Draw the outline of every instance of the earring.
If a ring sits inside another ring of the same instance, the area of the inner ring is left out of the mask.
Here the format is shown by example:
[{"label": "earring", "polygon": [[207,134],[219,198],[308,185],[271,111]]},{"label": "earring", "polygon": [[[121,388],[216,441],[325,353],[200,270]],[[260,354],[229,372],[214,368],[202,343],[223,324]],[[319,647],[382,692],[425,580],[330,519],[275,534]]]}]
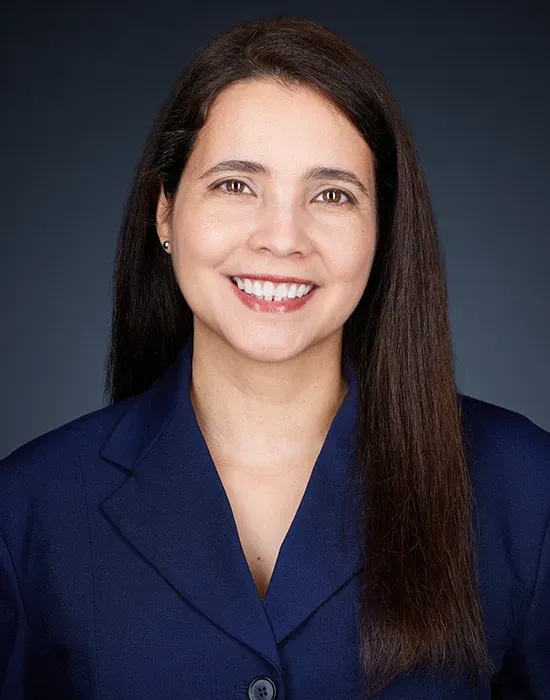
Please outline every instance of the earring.
[{"label": "earring", "polygon": [[163,246],[166,251],[168,251],[169,245],[169,240],[168,242],[167,240],[163,242]]}]

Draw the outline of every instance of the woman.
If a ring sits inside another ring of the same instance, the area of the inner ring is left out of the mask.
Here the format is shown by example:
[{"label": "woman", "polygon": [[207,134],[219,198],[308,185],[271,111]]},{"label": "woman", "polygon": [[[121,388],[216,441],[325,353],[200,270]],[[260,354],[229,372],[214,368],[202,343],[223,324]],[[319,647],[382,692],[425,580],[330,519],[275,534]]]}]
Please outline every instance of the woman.
[{"label": "woman", "polygon": [[1,698],[163,699],[186,698],[342,698],[372,695],[383,698],[550,698],[550,543],[546,531],[550,513],[550,434],[515,412],[458,393],[455,383],[445,280],[430,202],[413,144],[389,90],[373,65],[340,36],[307,20],[281,18],[246,23],[223,34],[189,64],[158,118],[136,174],[120,236],[115,275],[115,301],[107,383],[110,404],[31,441],[4,459],[0,471],[1,584],[0,657]]}]

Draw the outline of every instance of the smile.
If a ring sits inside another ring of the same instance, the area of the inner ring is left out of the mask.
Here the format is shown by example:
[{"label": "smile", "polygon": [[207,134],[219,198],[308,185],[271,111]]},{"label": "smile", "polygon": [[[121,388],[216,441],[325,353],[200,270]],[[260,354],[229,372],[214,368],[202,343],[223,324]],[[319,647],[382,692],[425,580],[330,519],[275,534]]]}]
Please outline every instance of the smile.
[{"label": "smile", "polygon": [[232,280],[238,287],[242,291],[268,301],[281,301],[298,297],[300,298],[308,294],[315,285],[311,284],[301,284],[290,281],[274,284],[271,280],[264,281],[264,280],[233,277]]},{"label": "smile", "polygon": [[243,279],[236,277],[231,279],[232,286],[237,296],[244,305],[253,310],[261,312],[284,313],[295,311],[303,307],[314,295],[318,287],[311,285],[298,284],[293,282],[283,282],[275,285],[270,281]]}]

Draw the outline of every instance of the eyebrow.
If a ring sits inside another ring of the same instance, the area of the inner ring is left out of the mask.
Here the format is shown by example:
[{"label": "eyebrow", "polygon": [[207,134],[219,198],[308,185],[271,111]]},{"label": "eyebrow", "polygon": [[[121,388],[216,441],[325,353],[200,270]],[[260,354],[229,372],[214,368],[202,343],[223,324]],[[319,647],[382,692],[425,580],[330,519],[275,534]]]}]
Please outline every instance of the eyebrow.
[{"label": "eyebrow", "polygon": [[[351,171],[344,169],[326,166],[313,166],[306,170],[302,178],[306,181],[312,181],[322,179],[328,179],[341,181],[355,186],[364,194],[368,197],[371,196],[369,191],[356,174]],[[231,170],[269,176],[272,173],[268,167],[258,162],[246,160],[229,159],[220,162],[205,171],[198,179],[201,180],[215,174]]]}]

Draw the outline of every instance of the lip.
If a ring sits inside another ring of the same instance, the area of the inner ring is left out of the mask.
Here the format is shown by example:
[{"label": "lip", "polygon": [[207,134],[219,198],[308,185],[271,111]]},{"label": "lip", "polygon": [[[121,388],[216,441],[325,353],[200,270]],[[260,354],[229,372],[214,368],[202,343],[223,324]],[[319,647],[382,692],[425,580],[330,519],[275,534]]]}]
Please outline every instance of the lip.
[{"label": "lip", "polygon": [[[318,287],[314,286],[307,295],[299,298],[288,299],[280,301],[268,301],[257,297],[240,290],[238,286],[229,278],[230,284],[239,300],[247,307],[255,311],[269,313],[285,314],[296,311],[306,305],[317,291]],[[260,279],[264,280],[267,278],[261,277],[256,277],[252,278],[248,277],[248,279]],[[283,279],[289,280],[288,277]]]},{"label": "lip", "polygon": [[228,276],[230,280],[235,277],[242,279],[269,281],[276,283],[290,282],[298,284],[310,285],[314,288],[320,286],[311,280],[290,276],[263,275],[243,273],[242,274],[236,273]]}]

